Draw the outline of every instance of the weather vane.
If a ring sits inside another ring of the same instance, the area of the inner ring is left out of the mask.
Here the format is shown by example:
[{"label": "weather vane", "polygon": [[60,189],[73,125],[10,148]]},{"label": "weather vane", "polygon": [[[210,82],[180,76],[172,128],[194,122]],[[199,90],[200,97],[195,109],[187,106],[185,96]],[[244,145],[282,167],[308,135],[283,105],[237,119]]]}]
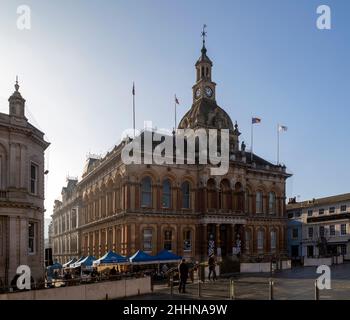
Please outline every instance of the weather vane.
[{"label": "weather vane", "polygon": [[207,32],[205,30],[207,26],[208,25],[204,24],[203,27],[201,35],[203,39],[203,46],[205,43],[205,37],[207,36]]}]

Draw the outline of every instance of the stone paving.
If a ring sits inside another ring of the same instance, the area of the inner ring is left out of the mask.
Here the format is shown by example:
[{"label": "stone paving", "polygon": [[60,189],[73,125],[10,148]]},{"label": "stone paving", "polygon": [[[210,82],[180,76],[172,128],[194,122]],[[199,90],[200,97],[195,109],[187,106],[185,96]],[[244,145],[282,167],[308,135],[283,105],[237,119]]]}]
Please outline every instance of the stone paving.
[{"label": "stone paving", "polygon": [[[273,295],[275,300],[313,300],[315,297],[315,281],[320,275],[316,273],[316,267],[295,267],[294,269],[276,273],[271,276],[270,274],[238,274],[231,277],[234,281],[235,290],[235,299],[246,300],[265,300],[269,299],[269,280],[272,279],[274,283]],[[175,286],[171,297],[170,292],[170,288],[165,285],[154,286],[154,294],[145,295],[140,297],[135,297],[135,299],[156,299],[163,300],[180,299],[184,300],[191,299],[208,299],[221,300],[230,298],[230,278],[221,278],[215,282],[206,282],[201,284],[201,297],[198,296],[198,282],[187,284],[187,294],[179,294]],[[331,290],[320,290],[320,300],[350,300],[350,262],[340,265],[331,266]]]}]

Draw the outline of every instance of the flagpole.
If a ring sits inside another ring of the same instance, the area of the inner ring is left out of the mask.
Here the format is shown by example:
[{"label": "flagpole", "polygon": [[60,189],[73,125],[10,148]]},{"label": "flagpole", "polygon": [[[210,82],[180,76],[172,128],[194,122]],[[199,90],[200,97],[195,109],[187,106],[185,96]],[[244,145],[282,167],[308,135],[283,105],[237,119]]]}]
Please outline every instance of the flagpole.
[{"label": "flagpole", "polygon": [[133,81],[133,93],[132,91],[133,95],[133,128],[134,138],[136,137],[135,130],[135,86]]},{"label": "flagpole", "polygon": [[174,101],[174,111],[175,115],[174,120],[175,118],[174,122],[175,120],[174,127],[174,132],[176,132],[177,120],[177,114],[176,105],[177,105],[176,101],[177,97],[176,99],[176,93],[174,97],[175,98]]},{"label": "flagpole", "polygon": [[253,162],[253,117],[251,117],[251,162]]},{"label": "flagpole", "polygon": [[279,124],[277,124],[277,165],[279,165]]}]

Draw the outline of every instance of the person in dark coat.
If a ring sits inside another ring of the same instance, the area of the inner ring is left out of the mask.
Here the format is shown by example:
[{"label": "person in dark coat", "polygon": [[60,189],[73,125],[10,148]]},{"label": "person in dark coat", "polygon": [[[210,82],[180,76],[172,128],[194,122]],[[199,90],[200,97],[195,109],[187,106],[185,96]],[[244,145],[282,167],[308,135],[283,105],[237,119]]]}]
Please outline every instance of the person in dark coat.
[{"label": "person in dark coat", "polygon": [[185,288],[188,276],[189,270],[189,269],[185,261],[185,259],[182,259],[181,263],[180,263],[178,268],[180,281],[178,291],[179,289],[179,293],[186,293]]},{"label": "person in dark coat", "polygon": [[210,282],[211,273],[213,276],[213,281],[215,281],[217,279],[216,274],[216,269],[215,271],[216,263],[215,257],[212,253],[212,256],[211,254],[208,261],[209,271],[208,279]]}]

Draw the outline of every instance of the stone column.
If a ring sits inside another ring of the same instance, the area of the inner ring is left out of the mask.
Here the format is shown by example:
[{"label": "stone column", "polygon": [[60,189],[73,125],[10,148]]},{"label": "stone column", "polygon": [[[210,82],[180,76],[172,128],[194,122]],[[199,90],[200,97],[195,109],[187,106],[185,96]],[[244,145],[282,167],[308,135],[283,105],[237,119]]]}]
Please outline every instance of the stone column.
[{"label": "stone column", "polygon": [[216,238],[215,240],[216,248],[216,252],[217,256],[221,256],[221,247],[220,230],[220,224],[216,224],[216,230],[215,234]]},{"label": "stone column", "polygon": [[159,252],[162,248],[161,247],[162,242],[161,241],[162,237],[161,230],[161,225],[159,224],[157,224],[156,236],[157,241],[156,250],[155,252]]},{"label": "stone column", "polygon": [[207,228],[207,224],[204,224],[200,226],[201,232],[201,236],[200,247],[201,245],[200,251],[200,255],[202,259],[207,259],[208,251],[208,238],[207,233],[208,235]]},{"label": "stone column", "polygon": [[230,246],[232,254],[233,252],[233,247],[236,247],[236,239],[235,226],[236,226],[235,224],[231,224],[231,237]]}]

